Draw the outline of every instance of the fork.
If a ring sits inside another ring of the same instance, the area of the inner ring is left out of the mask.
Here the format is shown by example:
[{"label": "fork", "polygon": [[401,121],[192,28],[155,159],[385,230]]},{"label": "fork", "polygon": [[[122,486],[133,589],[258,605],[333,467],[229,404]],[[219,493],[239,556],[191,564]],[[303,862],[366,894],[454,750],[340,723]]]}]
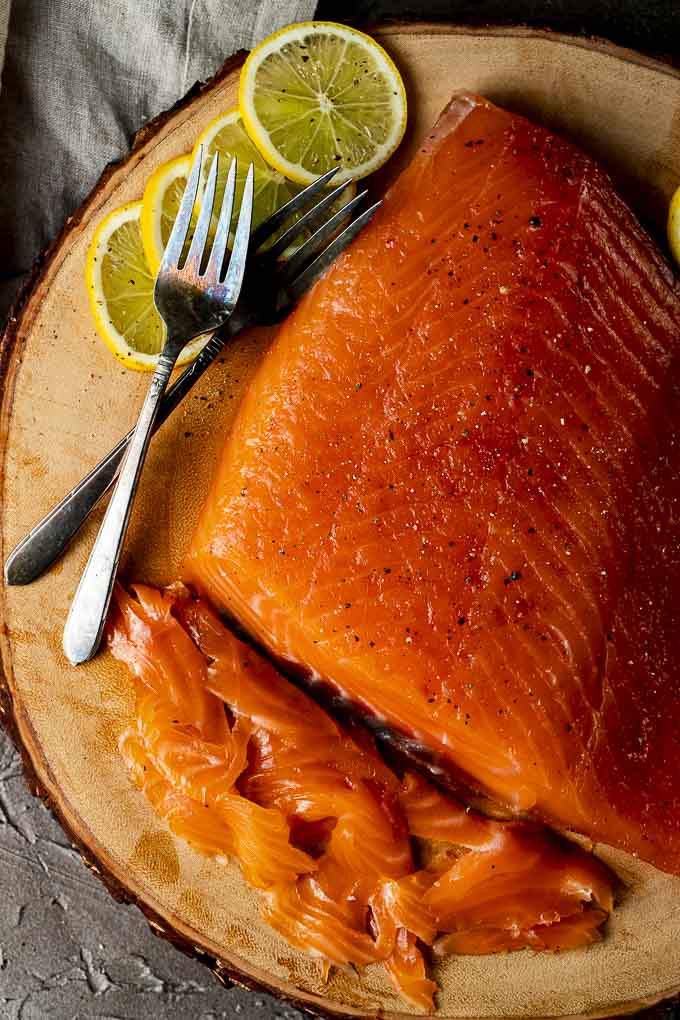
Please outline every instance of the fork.
[{"label": "fork", "polygon": [[231,224],[236,177],[236,160],[231,162],[211,249],[208,244],[218,173],[218,155],[214,156],[205,186],[193,236],[185,259],[183,253],[189,231],[201,173],[203,152],[200,147],[193,164],[170,236],[155,280],[154,303],[166,327],[166,338],[123,463],[117,483],[70,609],[63,635],[63,650],[72,664],[77,665],[93,657],[100,643],[131,510],[160,404],[178,357],[187,342],[200,335],[218,328],[235,309],[243,281],[251,226],[253,194],[253,168],[251,163],[246,179],[231,253],[225,275],[223,269]]},{"label": "fork", "polygon": [[[319,178],[280,208],[253,232],[250,244],[249,268],[236,309],[224,325],[219,328],[198,356],[165,394],[153,426],[154,432],[168,418],[222,351],[226,342],[250,324],[277,322],[349,244],[374,214],[381,202],[376,202],[345,226],[347,220],[366,196],[366,191],[359,193],[328,218],[329,210],[337,203],[348,184],[342,184],[308,208],[329,185],[337,171],[336,167]],[[130,430],[92,470],[41,519],[10,553],[5,563],[5,580],[8,585],[26,585],[40,577],[64,551],[92,512],[114,483],[132,435]],[[313,232],[288,259],[281,259],[282,252],[292,244],[303,230]],[[263,249],[291,217],[303,213],[269,249]]]}]

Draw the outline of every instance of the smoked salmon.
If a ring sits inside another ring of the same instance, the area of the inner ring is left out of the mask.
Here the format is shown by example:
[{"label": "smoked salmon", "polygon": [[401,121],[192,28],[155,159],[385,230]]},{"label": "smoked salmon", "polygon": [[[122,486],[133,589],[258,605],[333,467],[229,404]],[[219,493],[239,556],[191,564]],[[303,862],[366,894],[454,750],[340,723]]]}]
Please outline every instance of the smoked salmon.
[{"label": "smoked salmon", "polygon": [[136,687],[136,717],[120,738],[120,749],[133,780],[174,833],[201,852],[217,858],[236,857],[247,880],[262,893],[262,914],[290,943],[318,957],[326,967],[383,963],[397,988],[416,1008],[431,1011],[436,986],[427,973],[426,946],[438,957],[447,953],[486,953],[520,949],[567,949],[596,941],[613,903],[614,877],[592,854],[531,824],[488,820],[470,811],[417,774],[399,776],[384,763],[364,729],[341,726],[224,626],[211,607],[179,584],[161,592],[139,584],[129,593],[118,587],[108,628],[109,648],[131,669]]},{"label": "smoked salmon", "polygon": [[[669,268],[599,165],[568,141],[477,96],[454,98],[369,225],[285,321],[245,396],[193,539],[185,577],[216,606],[232,615],[275,660],[318,689],[322,683],[415,755],[519,815],[527,813],[634,853],[668,871],[680,873],[680,456],[675,424],[680,420],[680,291]],[[445,946],[463,952],[459,923],[474,923],[477,952],[499,946],[494,928],[465,897],[469,856],[462,859],[463,885],[439,877],[425,896],[436,926],[454,924]],[[294,895],[301,911],[324,878],[311,869]],[[517,944],[551,945],[553,928],[524,927]],[[288,788],[266,810],[291,810]],[[493,914],[496,886],[506,894],[500,875],[489,887],[487,902]],[[561,915],[563,894],[557,893],[544,916]],[[584,916],[578,913],[568,936],[580,941]],[[409,934],[390,939],[410,959]],[[382,879],[400,882],[398,860]],[[255,791],[269,762],[264,745]]]}]

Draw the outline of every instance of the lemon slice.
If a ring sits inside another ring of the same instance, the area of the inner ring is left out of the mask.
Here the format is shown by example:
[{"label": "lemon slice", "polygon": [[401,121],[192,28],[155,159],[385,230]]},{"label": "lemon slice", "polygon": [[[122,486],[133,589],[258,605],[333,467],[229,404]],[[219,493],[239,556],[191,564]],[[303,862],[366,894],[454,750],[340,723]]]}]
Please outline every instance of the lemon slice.
[{"label": "lemon slice", "polygon": [[297,194],[301,189],[289,181],[280,173],[267,164],[245,131],[239,110],[232,109],[216,117],[204,130],[196,141],[193,154],[194,158],[200,145],[204,148],[203,185],[209,169],[212,156],[217,153],[221,156],[216,194],[215,211],[219,210],[229,167],[233,158],[237,159],[236,187],[234,208],[239,208],[248,167],[252,161],[254,172],[254,189],[252,229],[256,228],[277,209]]},{"label": "lemon slice", "polygon": [[678,187],[673,196],[670,203],[667,224],[667,235],[670,248],[673,255],[678,265],[680,265],[680,187]]},{"label": "lemon slice", "polygon": [[[220,163],[216,193],[215,211],[219,210],[229,167],[233,158],[237,159],[236,190],[234,207],[239,208],[246,174],[251,161],[254,169],[254,195],[252,225],[253,230],[269,217],[280,207],[300,192],[301,188],[290,181],[266,162],[247,134],[238,108],[217,116],[204,130],[195,143],[194,157],[199,146],[203,145],[203,185],[209,170],[212,154],[219,153]],[[356,194],[355,185],[348,185],[330,209],[328,215],[336,211]],[[310,234],[305,231],[300,233],[294,244],[283,253],[285,258]],[[279,234],[273,236],[262,248],[268,247]],[[285,224],[280,233],[295,220],[291,219]]]},{"label": "lemon slice", "polygon": [[291,180],[305,185],[334,166],[340,166],[335,182],[364,177],[384,164],[400,143],[406,127],[406,95],[402,79],[390,56],[369,35],[336,23],[315,21],[291,25],[268,37],[251,52],[240,74],[239,105],[245,128],[266,161]]},{"label": "lemon slice", "polygon": [[187,155],[172,160],[157,168],[149,179],[144,192],[140,224],[144,251],[150,269],[153,274],[157,273],[179,206],[191,167],[191,157]]},{"label": "lemon slice", "polygon": [[[113,211],[98,225],[87,254],[85,275],[90,304],[98,332],[114,355],[127,367],[139,371],[151,371],[155,369],[165,336],[164,327],[153,302],[154,277],[150,271],[143,247],[140,223],[143,203],[137,200]],[[199,337],[185,347],[177,364],[185,364],[196,356],[207,341],[207,337]]]}]

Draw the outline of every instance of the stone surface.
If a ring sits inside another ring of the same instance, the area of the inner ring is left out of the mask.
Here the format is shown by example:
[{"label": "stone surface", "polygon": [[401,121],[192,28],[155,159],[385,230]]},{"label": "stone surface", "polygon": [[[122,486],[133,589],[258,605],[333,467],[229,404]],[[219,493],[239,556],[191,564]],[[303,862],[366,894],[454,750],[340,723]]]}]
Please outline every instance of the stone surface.
[{"label": "stone surface", "polygon": [[184,956],[164,940],[154,937],[138,909],[116,903],[96,876],[89,871],[47,809],[27,791],[18,755],[7,736],[0,732],[0,1020],[187,1020],[233,1020],[302,1020],[302,1014],[268,997],[236,988],[225,990],[205,966]]}]

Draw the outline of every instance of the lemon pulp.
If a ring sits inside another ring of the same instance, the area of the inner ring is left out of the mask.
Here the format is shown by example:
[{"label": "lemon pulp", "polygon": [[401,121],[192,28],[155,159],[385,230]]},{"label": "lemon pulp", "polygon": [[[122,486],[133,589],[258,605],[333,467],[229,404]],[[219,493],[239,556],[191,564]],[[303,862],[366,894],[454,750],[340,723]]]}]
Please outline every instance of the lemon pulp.
[{"label": "lemon pulp", "polygon": [[310,22],[289,26],[265,40],[249,55],[241,74],[239,104],[246,129],[267,162],[294,181],[305,184],[335,166],[339,167],[336,181],[362,177],[381,166],[398,146],[406,127],[406,101],[403,80],[387,52],[368,35],[332,22]]},{"label": "lemon pulp", "polygon": [[191,158],[187,154],[160,166],[149,179],[144,192],[141,219],[142,240],[147,261],[152,272],[157,273],[181,200],[191,168]]},{"label": "lemon pulp", "polygon": [[[114,355],[127,367],[140,371],[154,371],[165,339],[165,329],[153,301],[154,279],[145,256],[141,227],[142,201],[137,201],[114,210],[100,223],[91,241],[86,264],[86,282],[90,304],[98,332]],[[183,364],[193,359],[205,343],[207,338],[201,337],[186,345],[177,363]]]}]

